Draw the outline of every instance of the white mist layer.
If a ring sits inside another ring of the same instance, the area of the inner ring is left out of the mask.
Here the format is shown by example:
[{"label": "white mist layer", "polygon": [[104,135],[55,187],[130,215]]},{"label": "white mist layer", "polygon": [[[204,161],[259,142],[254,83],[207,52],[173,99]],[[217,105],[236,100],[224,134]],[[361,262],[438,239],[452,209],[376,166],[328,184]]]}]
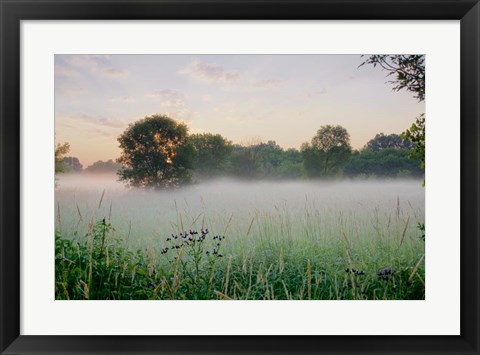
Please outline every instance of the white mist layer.
[{"label": "white mist layer", "polygon": [[56,192],[56,227],[67,237],[77,231],[80,236],[87,232],[89,223],[104,218],[108,219],[116,229],[117,236],[138,243],[159,243],[171,234],[192,228],[208,227],[214,234],[226,234],[237,240],[250,240],[264,237],[293,238],[331,238],[343,233],[365,239],[371,235],[377,238],[384,234],[401,235],[404,228],[412,234],[416,233],[416,225],[424,221],[425,195],[421,180],[351,181],[287,181],[283,182],[218,180],[203,183],[171,191],[145,191],[125,188],[124,184],[117,182],[114,175],[73,175],[60,175]]}]

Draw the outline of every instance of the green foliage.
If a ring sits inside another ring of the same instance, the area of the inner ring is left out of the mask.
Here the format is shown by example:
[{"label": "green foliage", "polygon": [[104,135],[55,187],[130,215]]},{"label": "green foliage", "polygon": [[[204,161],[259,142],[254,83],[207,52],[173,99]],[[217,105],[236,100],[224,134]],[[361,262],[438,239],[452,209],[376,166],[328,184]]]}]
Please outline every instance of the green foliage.
[{"label": "green foliage", "polygon": [[409,149],[413,147],[410,141],[402,139],[400,135],[395,134],[385,135],[382,133],[376,134],[374,138],[367,142],[365,148],[370,150],[373,152],[377,153],[383,149],[388,148],[405,149]]},{"label": "green foliage", "polygon": [[[425,97],[425,55],[372,55],[359,66],[370,64],[376,67],[377,65],[388,72],[387,76],[394,76],[394,80],[389,82],[394,85],[393,90],[398,91],[405,89],[414,94],[414,97],[420,101],[424,101]],[[409,155],[411,159],[419,160],[422,168],[425,168],[425,115],[421,114],[410,128],[401,134],[402,139],[411,143],[412,147]]]},{"label": "green foliage", "polygon": [[[220,176],[230,176],[243,179],[264,179],[275,180],[282,179],[331,178],[345,175],[352,176],[395,176],[404,177],[421,175],[405,161],[403,153],[390,151],[379,155],[370,155],[366,153],[353,153],[350,144],[350,136],[346,129],[340,126],[327,125],[320,128],[310,142],[303,144],[300,151],[292,148],[285,150],[274,141],[262,142],[253,142],[247,145],[234,145],[219,134],[202,133],[188,136],[187,127],[165,116],[155,115],[133,123],[118,139],[123,152],[117,163],[98,161],[86,169],[87,172],[104,172],[117,170],[120,179],[135,187],[160,189],[180,186],[190,182],[193,173],[198,180],[214,178]],[[414,126],[403,136],[378,134],[366,144],[366,149],[376,153],[390,149],[403,149],[412,147],[416,132]],[[411,159],[418,158],[410,154]]]},{"label": "green foliage", "polygon": [[122,241],[113,237],[114,228],[103,219],[97,222],[86,236],[79,238],[67,239],[57,232],[55,236],[55,273],[56,277],[55,298],[75,300],[208,299],[253,299],[257,300],[290,299],[345,299],[356,300],[379,299],[425,299],[424,281],[425,275],[423,257],[412,258],[406,245],[390,244],[377,244],[375,249],[346,240],[345,244],[332,241],[325,244],[305,244],[307,240],[299,240],[294,248],[285,240],[266,239],[264,244],[243,254],[237,254],[231,249],[223,249],[224,236],[210,236],[208,229],[185,231],[165,239],[166,246],[158,252],[153,247],[134,251],[127,249]]},{"label": "green foliage", "polygon": [[309,177],[325,177],[337,175],[342,172],[343,167],[349,162],[352,149],[350,145],[350,136],[346,129],[341,126],[326,125],[321,127],[317,132],[317,134],[312,138],[311,143],[304,143],[301,148],[302,155],[304,163],[304,169]]},{"label": "green foliage", "polygon": [[96,173],[100,174],[107,173],[117,173],[122,167],[122,165],[113,161],[111,158],[110,160],[104,161],[99,160],[86,168],[85,167],[85,172],[92,173]]},{"label": "green foliage", "polygon": [[260,177],[259,168],[260,164],[259,153],[259,144],[244,146],[238,145],[234,145],[230,160],[231,165],[230,170],[233,176],[240,178],[251,179],[255,179]]},{"label": "green foliage", "polygon": [[147,283],[154,273],[154,269],[150,268],[151,263],[148,257],[139,250],[133,252],[126,249],[122,241],[111,236],[115,229],[104,219],[94,224],[90,232],[82,238],[64,239],[58,231],[55,235],[55,263],[56,285],[55,289],[56,299],[143,299],[149,297]]},{"label": "green foliage", "polygon": [[65,156],[70,150],[70,146],[68,142],[61,144],[60,143],[55,146],[55,173],[60,173],[64,172],[68,168],[64,161]]},{"label": "green foliage", "polygon": [[63,164],[66,168],[65,172],[66,171],[71,172],[81,172],[83,168],[83,167],[78,158],[76,157],[64,157],[63,160]]},{"label": "green foliage", "polygon": [[376,67],[377,65],[388,72],[387,76],[392,76],[395,78],[389,82],[394,85],[393,90],[398,91],[405,89],[415,94],[414,97],[420,101],[424,101],[425,95],[425,55],[370,55],[360,66],[370,64]]},{"label": "green foliage", "polygon": [[257,151],[259,163],[258,166],[261,178],[271,179],[294,178],[302,177],[302,163],[300,151],[293,149],[284,150],[274,141],[269,141],[266,143],[260,143],[257,147]]},{"label": "green foliage", "polygon": [[174,286],[170,290],[169,298],[182,299],[188,295],[189,299],[208,299],[214,296],[214,289],[211,282],[218,270],[217,269],[219,259],[224,257],[221,253],[222,242],[226,237],[221,235],[210,236],[208,228],[199,231],[193,230],[181,232],[166,239],[167,246],[162,249],[161,254],[167,257],[173,257],[170,262],[175,265],[176,271],[169,275],[165,275],[164,280],[165,283]]},{"label": "green foliage", "polygon": [[190,182],[194,159],[194,148],[188,137],[188,130],[185,124],[179,123],[164,115],[148,116],[130,125],[118,139],[122,152],[118,162],[122,164],[122,168],[118,172],[120,179],[135,187],[160,189],[174,187]]},{"label": "green foliage", "polygon": [[276,170],[275,176],[279,178],[296,179],[303,177],[303,167],[302,156],[299,150],[291,148],[284,151],[282,151],[282,158]]},{"label": "green foliage", "polygon": [[425,241],[425,224],[423,223],[418,223],[417,227],[421,233],[420,239],[424,241]]},{"label": "green foliage", "polygon": [[218,134],[202,133],[204,134],[195,134],[190,136],[190,140],[195,150],[195,160],[194,169],[196,174],[205,177],[210,177],[224,174],[227,170],[228,166],[228,159],[233,149],[232,143],[220,135]]},{"label": "green foliage", "polygon": [[235,145],[229,161],[229,171],[232,176],[248,179],[290,179],[303,177],[302,164],[302,157],[299,151],[293,148],[284,150],[274,141],[269,141],[266,143],[258,143],[246,146]]},{"label": "green foliage", "polygon": [[412,126],[400,135],[405,140],[411,142],[413,145],[409,152],[409,158],[411,159],[418,160],[422,169],[426,168],[425,167],[425,115],[421,114],[412,125]]},{"label": "green foliage", "polygon": [[350,161],[345,168],[345,175],[350,177],[361,176],[372,176],[381,178],[408,177],[421,177],[423,174],[423,170],[419,168],[419,161],[409,159],[409,149],[384,148],[376,152],[366,148],[359,152],[355,152]]}]

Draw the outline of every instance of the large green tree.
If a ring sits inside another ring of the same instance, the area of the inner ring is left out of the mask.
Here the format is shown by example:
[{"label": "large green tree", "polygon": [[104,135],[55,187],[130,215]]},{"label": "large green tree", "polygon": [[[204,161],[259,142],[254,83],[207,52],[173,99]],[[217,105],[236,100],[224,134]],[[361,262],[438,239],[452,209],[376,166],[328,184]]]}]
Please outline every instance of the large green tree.
[{"label": "large green tree", "polygon": [[190,139],[195,149],[195,171],[199,176],[208,177],[219,175],[226,172],[228,164],[228,159],[233,149],[232,143],[219,134],[203,133],[201,134],[197,134],[191,135]]},{"label": "large green tree", "polygon": [[302,144],[301,150],[303,158],[305,171],[309,177],[331,176],[340,173],[350,157],[352,149],[350,143],[350,136],[346,129],[339,125],[325,125],[320,128],[309,144],[308,142]]},{"label": "large green tree", "polygon": [[118,138],[119,146],[122,152],[118,161],[122,166],[118,173],[120,180],[125,181],[131,186],[135,187],[159,189],[176,187],[189,182],[191,178],[191,171],[193,167],[194,149],[189,139],[187,125],[179,123],[165,115],[153,115],[137,121],[129,126]]}]

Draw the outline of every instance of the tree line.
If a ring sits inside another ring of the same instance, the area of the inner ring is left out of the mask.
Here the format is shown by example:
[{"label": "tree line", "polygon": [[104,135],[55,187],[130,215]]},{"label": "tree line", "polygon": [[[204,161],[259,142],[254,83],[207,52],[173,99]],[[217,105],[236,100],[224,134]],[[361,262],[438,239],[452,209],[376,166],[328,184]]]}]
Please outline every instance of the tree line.
[{"label": "tree line", "polygon": [[421,159],[408,157],[414,144],[402,139],[400,135],[394,134],[386,135],[382,133],[376,135],[360,150],[353,150],[350,143],[350,135],[344,127],[337,125],[326,125],[321,127],[309,142],[305,142],[300,149],[291,148],[285,149],[272,140],[267,142],[253,141],[247,144],[234,144],[220,134],[203,133],[199,134],[189,134],[187,126],[165,115],[152,115],[131,124],[118,138],[121,154],[117,160],[99,161],[84,169],[77,158],[64,156],[61,162],[65,167],[64,171],[98,173],[115,172],[120,180],[134,187],[159,189],[179,186],[194,182],[225,176],[243,179],[267,179],[271,180],[292,179],[375,178],[422,177]]}]

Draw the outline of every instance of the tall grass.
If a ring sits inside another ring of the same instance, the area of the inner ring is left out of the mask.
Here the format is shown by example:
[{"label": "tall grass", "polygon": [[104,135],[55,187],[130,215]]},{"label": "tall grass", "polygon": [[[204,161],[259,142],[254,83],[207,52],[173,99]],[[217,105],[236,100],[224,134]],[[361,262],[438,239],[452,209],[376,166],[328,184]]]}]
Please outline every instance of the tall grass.
[{"label": "tall grass", "polygon": [[57,192],[56,275],[56,299],[226,299],[294,300],[345,299],[357,300],[376,299],[425,299],[425,279],[423,231],[416,226],[424,220],[424,199],[421,184],[409,183],[402,185],[387,183],[325,186],[288,184],[276,186],[222,185],[171,193],[151,194],[140,192],[95,192],[64,189]]}]

